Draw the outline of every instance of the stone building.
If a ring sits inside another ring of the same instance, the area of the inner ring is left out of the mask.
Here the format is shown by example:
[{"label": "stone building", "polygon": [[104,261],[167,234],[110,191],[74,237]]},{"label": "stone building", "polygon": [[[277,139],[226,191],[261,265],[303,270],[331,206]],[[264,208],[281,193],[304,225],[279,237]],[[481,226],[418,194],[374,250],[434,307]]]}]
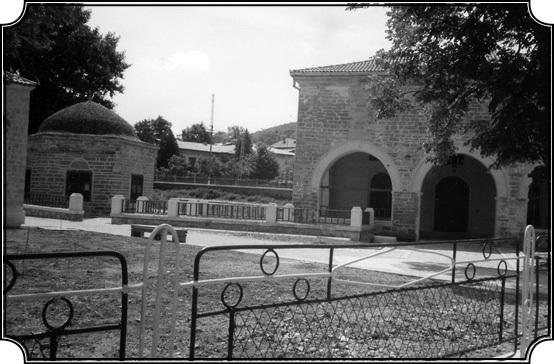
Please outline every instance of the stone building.
[{"label": "stone building", "polygon": [[27,148],[27,137],[29,118],[29,111],[30,93],[36,87],[36,83],[26,79],[16,74],[3,71],[3,93],[5,96],[5,114],[3,118],[4,136],[4,190],[3,188],[4,214],[5,218],[4,223],[4,227],[18,227],[24,223],[25,215],[23,210],[25,171]]},{"label": "stone building", "polygon": [[[353,206],[374,207],[377,231],[410,240],[426,238],[453,238],[518,235],[522,233],[527,221],[528,194],[531,181],[530,174],[536,166],[520,164],[500,169],[488,169],[493,160],[463,145],[465,136],[456,136],[457,155],[451,157],[448,165],[435,166],[427,162],[422,143],[426,135],[423,111],[417,110],[389,119],[376,119],[368,102],[369,96],[366,90],[367,75],[380,71],[371,59],[365,61],[295,70],[290,73],[299,92],[296,156],[294,171],[293,201],[295,206],[316,209],[349,209]],[[466,120],[488,118],[487,106],[483,105],[472,105]],[[542,217],[549,212],[541,211]],[[538,198],[545,201],[545,195]]]},{"label": "stone building", "polygon": [[72,193],[77,192],[83,194],[85,214],[90,216],[109,214],[111,197],[118,194],[133,200],[142,195],[151,195],[153,187],[153,178],[158,147],[141,141],[136,136],[133,127],[114,112],[99,104],[90,101],[78,103],[63,109],[46,118],[36,134],[29,136],[26,178],[26,188],[30,193],[54,196],[68,196]]}]

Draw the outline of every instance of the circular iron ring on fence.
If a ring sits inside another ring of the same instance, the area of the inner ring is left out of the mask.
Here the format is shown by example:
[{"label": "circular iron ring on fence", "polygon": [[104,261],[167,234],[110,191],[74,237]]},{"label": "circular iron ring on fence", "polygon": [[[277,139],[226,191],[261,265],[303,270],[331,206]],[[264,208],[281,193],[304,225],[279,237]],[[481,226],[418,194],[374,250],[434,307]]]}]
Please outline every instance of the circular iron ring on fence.
[{"label": "circular iron ring on fence", "polygon": [[[267,249],[263,254],[260,259],[259,266],[260,264],[260,268],[264,275],[265,275],[269,276],[275,274],[279,266],[279,257],[277,253],[276,253],[274,249]],[[263,261],[265,257],[269,252],[273,253],[276,259],[276,263],[274,268],[272,272],[268,272],[265,270],[263,265]]]},{"label": "circular iron ring on fence", "polygon": [[483,246],[482,253],[485,260],[489,259],[492,254],[492,246],[490,242],[485,242]]},{"label": "circular iron ring on fence", "polygon": [[[308,280],[304,278],[300,278],[296,280],[293,286],[293,294],[295,298],[299,301],[302,301],[306,299],[310,291],[310,284]],[[306,291],[302,298],[300,297],[297,291],[298,285],[299,282],[305,282],[306,286]]]},{"label": "circular iron ring on fence", "polygon": [[[44,306],[42,312],[42,320],[44,324],[49,330],[54,331],[61,330],[68,326],[73,318],[74,312],[73,306],[71,302],[67,298],[63,297],[54,297],[47,302]],[[59,326],[56,327],[51,325],[50,324],[47,319],[46,316],[47,311],[50,305],[57,301],[65,302],[69,309],[68,317],[67,317],[66,321]]]},{"label": "circular iron ring on fence", "polygon": [[[498,276],[500,277],[504,277],[506,275],[507,271],[507,264],[505,260],[501,260],[498,264],[497,268]],[[502,263],[504,265],[503,270],[502,272],[500,271]]]},{"label": "circular iron ring on fence", "polygon": [[[475,265],[473,263],[469,263],[466,267],[464,273],[467,280],[471,280],[475,277],[476,269]],[[471,278],[468,273],[470,266],[472,269]]]},{"label": "circular iron ring on fence", "polygon": [[[231,309],[236,307],[241,301],[243,296],[243,289],[241,285],[239,283],[231,282],[226,285],[223,290],[221,294],[221,300],[223,304],[227,309]],[[238,287],[238,297],[234,303],[232,301],[231,303],[227,301],[226,296],[227,290],[231,287]]]},{"label": "circular iron ring on fence", "polygon": [[[16,282],[16,279],[19,274],[17,270],[11,261],[6,261],[5,263],[8,268],[9,266],[9,268],[11,272],[11,278],[9,282],[6,286],[3,292],[4,292],[5,295],[13,286]],[[4,276],[7,277],[7,274]]]}]

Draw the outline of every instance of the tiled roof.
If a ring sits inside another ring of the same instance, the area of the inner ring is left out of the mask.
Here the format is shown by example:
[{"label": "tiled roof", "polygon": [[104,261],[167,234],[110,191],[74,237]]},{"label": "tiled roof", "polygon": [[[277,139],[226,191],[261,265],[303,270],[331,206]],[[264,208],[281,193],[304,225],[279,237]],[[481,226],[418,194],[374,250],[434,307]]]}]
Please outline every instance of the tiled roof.
[{"label": "tiled roof", "polygon": [[5,84],[12,83],[29,86],[36,86],[39,84],[36,82],[32,81],[20,76],[18,73],[14,73],[6,71],[3,71],[3,76],[4,82]]},{"label": "tiled roof", "polygon": [[288,150],[282,149],[278,149],[273,147],[269,147],[268,150],[270,153],[278,155],[289,156],[295,156],[295,154],[294,149],[286,149]]},{"label": "tiled roof", "polygon": [[281,140],[271,145],[271,147],[275,148],[284,149],[295,148],[296,146],[296,139],[292,138],[286,138],[283,140]]},{"label": "tiled roof", "polygon": [[378,66],[373,58],[371,58],[363,61],[334,65],[324,66],[301,69],[293,70],[289,71],[291,75],[298,75],[321,74],[340,74],[363,73],[378,72],[383,70]]},{"label": "tiled roof", "polygon": [[[210,144],[191,142],[178,141],[177,142],[179,149],[198,151],[205,152],[210,152]],[[235,146],[231,144],[230,145],[214,144],[212,147],[212,152],[214,153],[235,154]]]}]

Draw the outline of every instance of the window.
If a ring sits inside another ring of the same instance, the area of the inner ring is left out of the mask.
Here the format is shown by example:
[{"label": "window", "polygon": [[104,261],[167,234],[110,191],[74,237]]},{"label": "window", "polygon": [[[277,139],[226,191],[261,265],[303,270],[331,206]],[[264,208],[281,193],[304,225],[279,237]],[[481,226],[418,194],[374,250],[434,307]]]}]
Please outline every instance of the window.
[{"label": "window", "polygon": [[92,172],[88,171],[67,171],[66,182],[66,195],[69,196],[73,193],[82,193],[84,201],[91,201],[92,183]]},{"label": "window", "polygon": [[130,198],[133,202],[135,200],[143,194],[143,176],[141,175],[132,175],[131,178],[131,185]]},{"label": "window", "polygon": [[391,218],[391,213],[392,197],[391,192],[392,188],[391,181],[388,175],[384,173],[379,173],[373,177],[370,184],[369,207],[373,208],[375,212],[375,218]]}]

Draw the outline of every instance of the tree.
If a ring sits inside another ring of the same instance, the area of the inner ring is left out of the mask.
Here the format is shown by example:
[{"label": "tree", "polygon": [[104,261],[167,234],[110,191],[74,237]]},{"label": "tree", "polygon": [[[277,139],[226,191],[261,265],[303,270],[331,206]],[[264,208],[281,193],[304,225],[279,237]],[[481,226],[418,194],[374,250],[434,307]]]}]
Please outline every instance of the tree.
[{"label": "tree", "polygon": [[129,66],[125,61],[124,52],[117,51],[118,37],[113,33],[101,34],[97,28],[91,29],[87,24],[90,17],[90,11],[86,10],[80,5],[70,5],[57,6],[28,4],[24,19],[15,26],[3,29],[4,68],[13,72],[18,72],[24,77],[38,82],[39,86],[31,93],[29,123],[29,134],[35,133],[44,119],[58,110],[78,102],[92,100],[112,109],[114,105],[110,99],[117,92],[123,92],[123,87],[120,83],[123,73]]},{"label": "tree", "polygon": [[171,129],[172,124],[159,115],[156,119],[147,119],[137,122],[134,127],[138,137],[141,140],[149,143],[158,145],[159,147],[156,164],[156,168],[168,168],[170,158],[174,155],[179,155],[179,148],[177,142]]},{"label": "tree", "polygon": [[211,144],[211,137],[210,133],[206,128],[203,123],[198,123],[190,126],[182,130],[182,141]]},{"label": "tree", "polygon": [[270,180],[276,178],[279,174],[279,165],[278,163],[270,152],[265,144],[259,144],[257,148],[255,162],[255,166],[253,171],[250,177],[258,179],[265,179]]},{"label": "tree", "polygon": [[241,159],[248,155],[253,153],[252,145],[252,140],[247,128],[239,131],[238,136],[234,137],[235,141],[235,158]]},{"label": "tree", "polygon": [[[387,37],[392,43],[391,50],[377,52],[376,60],[387,76],[373,75],[370,80],[371,102],[380,118],[389,118],[418,104],[426,111],[430,138],[424,146],[435,163],[443,163],[455,152],[452,137],[458,132],[472,135],[467,144],[473,149],[480,150],[482,155],[495,157],[494,168],[517,162],[541,162],[545,165],[550,165],[550,83],[551,77],[550,62],[551,42],[550,31],[533,20],[528,12],[526,4],[503,4],[499,5],[393,6],[389,12]],[[464,122],[464,118],[472,104],[487,103],[490,119]]]}]

